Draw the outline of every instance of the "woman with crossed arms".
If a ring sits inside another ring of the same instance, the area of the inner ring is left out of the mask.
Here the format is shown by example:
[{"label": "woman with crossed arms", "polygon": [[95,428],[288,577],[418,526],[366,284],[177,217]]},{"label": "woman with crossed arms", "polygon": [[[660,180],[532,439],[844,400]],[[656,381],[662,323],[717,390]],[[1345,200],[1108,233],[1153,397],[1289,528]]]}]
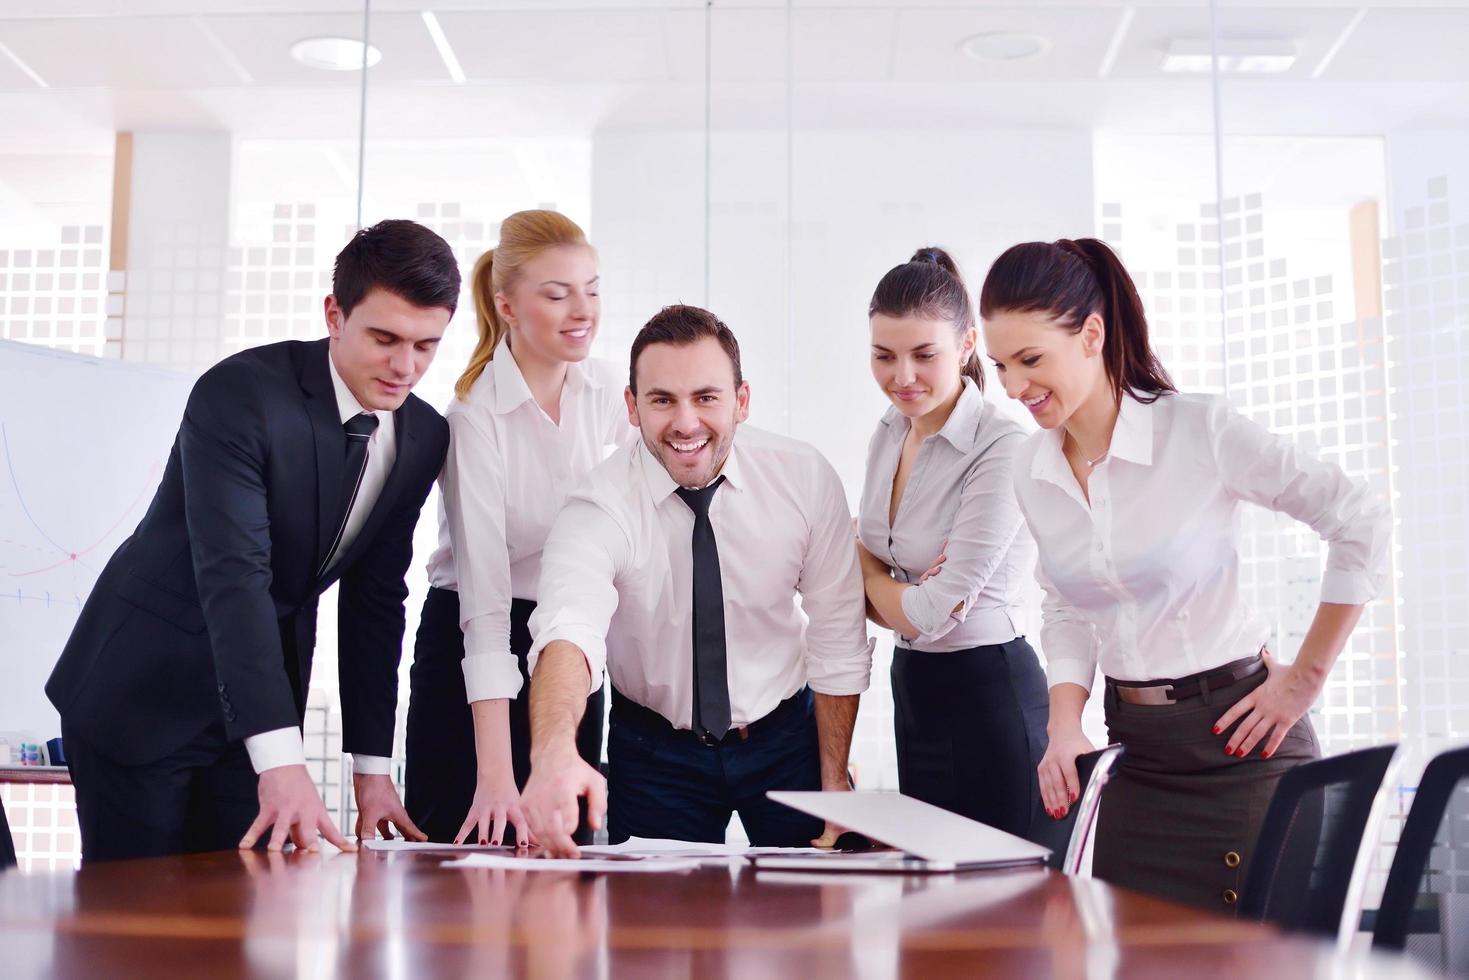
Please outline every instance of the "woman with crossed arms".
[{"label": "woman with crossed arms", "polygon": [[[1387,575],[1391,521],[1384,503],[1333,465],[1307,455],[1235,411],[1223,396],[1179,394],[1151,348],[1141,301],[1120,260],[1102,241],[1084,239],[1015,245],[995,260],[980,294],[985,344],[1010,396],[1024,402],[1044,431],[1031,435],[1016,460],[1017,497],[1039,548],[1038,577],[1044,589],[1042,641],[1050,683],[1050,745],[1037,771],[1044,805],[1061,818],[1081,793],[1074,760],[1094,747],[1082,733],[1081,716],[1098,666],[1105,676],[1105,714],[1110,739],[1126,749],[1100,809],[1093,871],[1104,880],[1226,912],[1236,906],[1265,810],[1281,773],[1320,754],[1307,714],[1366,604],[1383,590]],[[1328,543],[1320,604],[1293,664],[1276,663],[1265,647],[1269,629],[1248,610],[1240,590],[1237,518],[1242,501],[1258,504],[1307,523]]]},{"label": "woman with crossed arms", "polygon": [[[536,210],[514,213],[502,223],[498,245],[479,259],[471,279],[480,339],[446,413],[452,439],[441,477],[439,546],[428,562],[430,584],[415,647],[406,738],[406,808],[431,840],[461,842],[473,832],[480,843],[502,843],[508,824],[522,845],[530,840],[518,797],[529,772],[527,653],[531,639],[526,625],[535,606],[541,552],[552,522],[571,489],[616,446],[635,437],[624,402],[620,370],[588,358],[600,313],[598,259],[578,225],[556,211]],[[594,767],[601,761],[603,691],[592,693],[577,737],[578,751]]]},{"label": "woman with crossed arms", "polygon": [[1034,772],[1047,746],[1045,674],[1022,632],[1021,588],[1032,573],[1036,552],[1013,495],[1013,464],[1025,433],[984,398],[973,309],[955,263],[943,250],[927,247],[887,273],[876,287],[869,309],[873,376],[892,404],[872,435],[859,517],[859,548],[870,619],[894,631],[897,644],[891,669],[900,789],[903,793],[1020,836],[1030,836],[1042,820]]}]

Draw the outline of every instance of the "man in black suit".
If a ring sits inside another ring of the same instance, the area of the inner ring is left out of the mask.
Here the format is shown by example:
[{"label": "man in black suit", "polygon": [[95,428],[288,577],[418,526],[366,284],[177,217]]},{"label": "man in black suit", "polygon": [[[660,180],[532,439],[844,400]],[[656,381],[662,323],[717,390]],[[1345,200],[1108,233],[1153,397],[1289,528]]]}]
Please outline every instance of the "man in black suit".
[{"label": "man in black suit", "polygon": [[253,846],[270,830],[269,847],[314,847],[319,833],[338,847],[351,847],[333,824],[305,765],[302,731],[320,593],[339,580],[339,664],[344,752],[353,753],[359,837],[396,826],[407,836],[424,839],[408,818],[387,771],[393,743],[408,564],[418,515],[445,456],[449,433],[443,417],[409,391],[429,366],[459,298],[460,277],[452,250],[438,235],[410,221],[394,220],[361,230],[337,257],[325,314],[329,337],[315,342],[288,341],[247,350],[215,364],[194,386],[159,489],[141,523],[100,574],[45,690],[61,715],[66,754],[75,786],[84,861]]}]

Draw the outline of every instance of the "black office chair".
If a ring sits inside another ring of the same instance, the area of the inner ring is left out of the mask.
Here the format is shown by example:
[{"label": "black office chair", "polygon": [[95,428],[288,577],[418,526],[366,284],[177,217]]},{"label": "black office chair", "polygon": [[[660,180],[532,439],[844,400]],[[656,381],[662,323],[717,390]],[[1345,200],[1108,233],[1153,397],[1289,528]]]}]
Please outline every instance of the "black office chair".
[{"label": "black office chair", "polygon": [[1404,951],[1439,972],[1461,976],[1469,974],[1469,745],[1439,754],[1426,767],[1403,828],[1376,917],[1373,947]]},{"label": "black office chair", "polygon": [[1052,847],[1052,852],[1047,861],[1049,867],[1073,875],[1080,872],[1094,826],[1102,792],[1124,750],[1121,745],[1110,745],[1104,748],[1085,754],[1076,758],[1078,778],[1082,791],[1077,803],[1068,809],[1066,817],[1053,822],[1045,828],[1046,839],[1040,842]]},{"label": "black office chair", "polygon": [[1358,861],[1364,838],[1372,835],[1376,799],[1398,752],[1396,744],[1343,754],[1297,766],[1282,775],[1268,809],[1250,863],[1240,907],[1241,918],[1269,921],[1284,928],[1337,939],[1343,935],[1343,922],[1349,915],[1354,933],[1359,912],[1349,908],[1349,897],[1362,881]]},{"label": "black office chair", "polygon": [[13,839],[5,812],[3,798],[0,798],[0,871],[16,867],[18,862]]}]

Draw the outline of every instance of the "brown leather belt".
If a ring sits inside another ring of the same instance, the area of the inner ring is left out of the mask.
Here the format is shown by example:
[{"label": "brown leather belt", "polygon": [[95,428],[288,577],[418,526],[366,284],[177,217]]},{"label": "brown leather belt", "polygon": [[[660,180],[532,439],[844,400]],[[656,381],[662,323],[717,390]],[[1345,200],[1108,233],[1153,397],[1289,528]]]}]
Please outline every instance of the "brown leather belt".
[{"label": "brown leather belt", "polygon": [[1257,654],[1224,665],[1220,667],[1181,678],[1168,680],[1124,681],[1106,678],[1106,682],[1114,689],[1119,699],[1130,704],[1149,705],[1167,705],[1203,695],[1205,691],[1217,690],[1249,677],[1265,669],[1265,664],[1261,655]]}]

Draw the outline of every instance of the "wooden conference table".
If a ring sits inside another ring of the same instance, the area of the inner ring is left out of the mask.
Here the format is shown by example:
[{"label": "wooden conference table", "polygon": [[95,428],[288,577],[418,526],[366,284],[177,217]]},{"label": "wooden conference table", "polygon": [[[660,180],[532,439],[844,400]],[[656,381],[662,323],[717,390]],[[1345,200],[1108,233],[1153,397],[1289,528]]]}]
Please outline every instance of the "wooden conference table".
[{"label": "wooden conference table", "polygon": [[749,977],[940,976],[1246,978],[1422,975],[1404,960],[1384,958],[1335,959],[1329,946],[1042,869],[932,876],[771,873],[708,867],[684,874],[595,874],[443,868],[441,854],[365,851],[359,854],[230,852],[101,864],[74,873],[0,874],[0,975],[80,977],[226,977],[645,976]]}]

